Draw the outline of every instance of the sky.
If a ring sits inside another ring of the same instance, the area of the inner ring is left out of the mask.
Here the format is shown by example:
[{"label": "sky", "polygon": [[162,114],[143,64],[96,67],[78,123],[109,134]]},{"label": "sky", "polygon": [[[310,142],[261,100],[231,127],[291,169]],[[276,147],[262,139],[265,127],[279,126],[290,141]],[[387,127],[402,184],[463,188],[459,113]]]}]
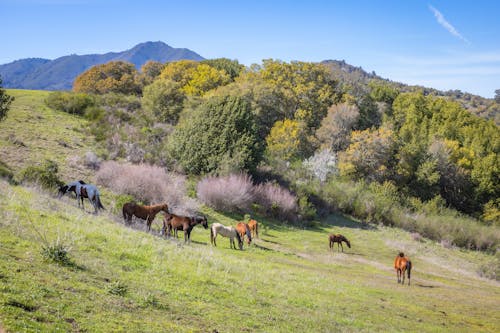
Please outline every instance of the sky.
[{"label": "sky", "polygon": [[237,60],[244,65],[259,64],[265,59],[317,62],[330,59],[341,60],[394,81],[446,90],[456,89],[491,98],[500,87],[500,1],[406,0],[391,1],[283,0],[197,0],[165,1],[145,0],[136,1],[118,0],[0,0],[0,20],[3,30],[0,49],[0,65],[20,59],[34,57],[52,59],[71,54],[90,54],[123,51],[145,41],[162,41],[173,47],[191,49],[207,59],[224,57]]}]

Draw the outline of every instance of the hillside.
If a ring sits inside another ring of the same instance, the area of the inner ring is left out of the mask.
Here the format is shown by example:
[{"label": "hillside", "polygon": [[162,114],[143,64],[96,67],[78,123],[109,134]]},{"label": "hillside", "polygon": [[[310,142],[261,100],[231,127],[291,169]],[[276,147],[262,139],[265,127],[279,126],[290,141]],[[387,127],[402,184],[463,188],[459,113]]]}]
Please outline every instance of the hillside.
[{"label": "hillside", "polygon": [[11,63],[0,65],[0,74],[5,88],[48,90],[70,90],[76,77],[86,70],[95,65],[106,63],[110,61],[125,61],[133,63],[138,69],[149,60],[158,61],[162,63],[184,59],[195,60],[203,60],[204,58],[189,49],[183,48],[174,48],[162,42],[146,42],[137,45],[130,49],[120,52],[111,52],[103,54],[77,55],[71,55],[63,56],[53,60],[31,58],[18,60]]},{"label": "hillside", "polygon": [[[107,213],[96,216],[79,210],[73,198],[56,199],[36,189],[11,186],[0,180],[0,236],[2,240],[0,267],[0,323],[7,332],[61,331],[194,332],[290,332],[365,331],[446,332],[495,332],[500,326],[498,311],[500,285],[496,282],[479,278],[476,273],[479,266],[492,260],[482,253],[447,249],[428,241],[418,242],[413,240],[408,233],[381,227],[366,228],[363,224],[338,216],[332,216],[307,230],[275,225],[270,221],[261,220],[260,239],[242,251],[230,249],[228,239],[218,239],[218,247],[209,246],[209,231],[197,226],[193,231],[191,245],[157,236],[158,222],[154,233],[148,234],[140,227],[130,228],[123,225],[119,216]],[[392,264],[395,254],[402,249],[413,260],[412,285],[398,286]],[[333,231],[347,235],[353,247],[342,253],[327,251],[327,234]],[[69,261],[63,266],[49,261],[40,253],[43,246],[50,247],[61,245],[68,250]],[[210,223],[235,224],[235,220],[210,210],[205,210]],[[109,196],[103,203],[110,208]]]},{"label": "hillside", "polygon": [[[198,226],[193,230],[191,244],[164,239],[158,235],[161,219],[157,217],[153,233],[146,233],[141,222],[127,228],[116,208],[118,198],[107,189],[102,188],[102,201],[107,210],[98,216],[92,215],[88,202],[84,212],[77,208],[75,200],[68,196],[58,200],[54,194],[35,187],[13,186],[0,179],[0,331],[13,332],[61,331],[82,332],[320,332],[343,331],[370,332],[497,332],[500,326],[500,317],[497,310],[500,297],[500,286],[498,282],[480,277],[482,271],[498,269],[498,258],[483,252],[443,247],[438,243],[424,239],[418,240],[408,232],[353,220],[347,216],[333,215],[312,222],[308,229],[288,226],[274,220],[256,216],[261,224],[259,240],[242,251],[230,249],[228,239],[218,239],[216,248],[210,245],[209,231]],[[8,90],[16,99],[6,119],[0,123],[0,159],[16,172],[47,157],[58,162],[62,179],[66,181],[78,178],[94,181],[94,171],[77,162],[86,152],[95,150],[94,140],[81,132],[83,118],[52,110],[42,104],[49,92],[37,91]],[[412,258],[412,286],[398,286],[392,265],[395,255],[402,250]],[[351,241],[352,247],[343,253],[329,252],[327,235],[331,232],[342,233]],[[207,208],[202,208],[210,224],[217,222],[233,226],[242,216],[225,215]],[[42,253],[43,247],[61,258],[61,249],[67,250],[68,258],[61,265],[51,261]]]}]

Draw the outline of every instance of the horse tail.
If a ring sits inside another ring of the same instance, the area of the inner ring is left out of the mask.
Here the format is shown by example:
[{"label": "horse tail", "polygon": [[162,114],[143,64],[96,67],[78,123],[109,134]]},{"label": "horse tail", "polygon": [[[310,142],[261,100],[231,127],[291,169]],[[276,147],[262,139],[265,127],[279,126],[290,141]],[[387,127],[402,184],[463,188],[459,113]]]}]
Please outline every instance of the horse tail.
[{"label": "horse tail", "polygon": [[213,246],[214,242],[214,236],[213,227],[211,227],[210,230],[210,237],[211,243]]},{"label": "horse tail", "polygon": [[406,267],[408,278],[409,280],[411,276],[411,274],[412,264],[410,260],[409,259],[406,263]]},{"label": "horse tail", "polygon": [[98,207],[99,208],[105,210],[105,208],[102,204],[101,202],[99,193],[97,191],[96,195],[96,199]]},{"label": "horse tail", "polygon": [[248,238],[249,244],[252,241],[251,232],[249,227],[247,226],[249,225],[245,225],[246,234]]},{"label": "horse tail", "polygon": [[235,231],[236,237],[238,241],[239,244],[243,243],[242,242],[239,232],[236,230]]}]

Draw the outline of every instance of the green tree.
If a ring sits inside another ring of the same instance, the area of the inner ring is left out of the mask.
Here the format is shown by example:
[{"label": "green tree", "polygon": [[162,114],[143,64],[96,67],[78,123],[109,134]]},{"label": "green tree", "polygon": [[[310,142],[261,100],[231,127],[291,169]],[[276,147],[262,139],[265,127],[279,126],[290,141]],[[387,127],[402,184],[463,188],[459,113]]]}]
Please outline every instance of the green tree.
[{"label": "green tree", "polygon": [[161,122],[173,124],[177,123],[179,115],[183,108],[183,103],[186,98],[185,94],[181,90],[179,84],[171,80],[162,79],[155,81],[151,84],[145,87],[143,91],[142,106],[145,113],[153,123],[156,122]]},{"label": "green tree", "polygon": [[14,99],[15,98],[11,96],[6,93],[6,92],[2,87],[2,80],[0,76],[0,121],[4,119],[6,116],[9,109],[10,105]]},{"label": "green tree", "polygon": [[349,146],[350,135],[352,130],[359,120],[360,114],[357,106],[346,103],[332,105],[328,110],[327,116],[322,120],[320,128],[316,131],[316,135],[321,144],[322,148],[326,149],[330,149],[335,152],[344,150]]},{"label": "green tree", "polygon": [[94,66],[77,77],[74,82],[73,89],[76,92],[103,94],[111,92],[125,94],[132,94],[139,95],[141,92],[141,85],[138,79],[138,73],[133,64],[121,61],[114,61],[108,63]]},{"label": "green tree", "polygon": [[201,61],[202,64],[206,64],[218,70],[224,70],[229,76],[231,81],[234,81],[236,77],[238,77],[245,67],[236,60],[232,60],[225,58],[218,58],[214,59],[205,60]]},{"label": "green tree", "polygon": [[259,142],[256,127],[255,120],[250,108],[250,104],[243,98],[231,96],[216,96],[203,103],[196,109],[186,113],[180,120],[168,142],[168,149],[169,153],[185,171],[191,174],[200,174],[230,170],[254,170],[262,157],[262,148]]},{"label": "green tree", "polygon": [[150,60],[145,63],[145,64],[141,66],[140,73],[141,73],[142,85],[145,86],[151,84],[161,73],[161,72],[165,66],[166,65],[162,63],[157,61]]}]

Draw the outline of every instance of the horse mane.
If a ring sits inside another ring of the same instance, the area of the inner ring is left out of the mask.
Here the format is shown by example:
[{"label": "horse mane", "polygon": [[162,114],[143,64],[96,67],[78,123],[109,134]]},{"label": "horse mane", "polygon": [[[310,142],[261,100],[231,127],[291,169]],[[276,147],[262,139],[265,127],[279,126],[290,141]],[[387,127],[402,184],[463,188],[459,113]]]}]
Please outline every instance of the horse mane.
[{"label": "horse mane", "polygon": [[83,180],[79,180],[78,182],[83,185],[86,184]]}]

